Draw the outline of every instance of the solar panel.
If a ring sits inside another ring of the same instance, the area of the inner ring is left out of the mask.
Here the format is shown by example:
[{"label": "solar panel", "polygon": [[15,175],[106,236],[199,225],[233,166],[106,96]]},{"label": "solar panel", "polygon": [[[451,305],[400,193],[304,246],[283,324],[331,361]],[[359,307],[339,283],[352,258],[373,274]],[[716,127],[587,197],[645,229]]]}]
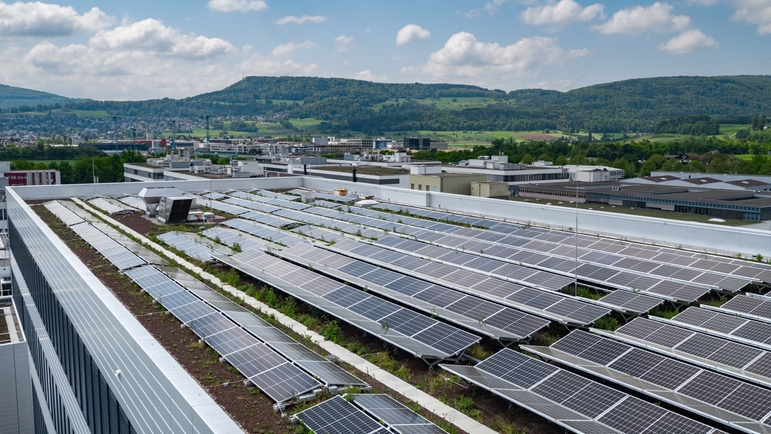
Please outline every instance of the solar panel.
[{"label": "solar panel", "polygon": [[131,252],[114,240],[90,224],[77,224],[69,227],[99,252],[103,256],[120,270],[125,270],[146,264],[146,262]]},{"label": "solar panel", "polygon": [[390,427],[400,433],[445,433],[445,431],[438,427],[428,420],[413,410],[405,406],[389,396],[384,394],[352,394],[354,404],[369,414],[375,419],[383,422]]},{"label": "solar panel", "polygon": [[203,262],[209,262],[213,261],[213,255],[218,254],[225,254],[225,252],[204,245],[195,241],[179,232],[168,232],[158,236],[158,239],[191,257]]},{"label": "solar panel", "polygon": [[341,434],[354,434],[359,433],[364,434],[386,432],[381,425],[345,399],[338,395],[299,413],[293,416],[309,429],[316,433]]},{"label": "solar panel", "polygon": [[765,300],[759,297],[753,297],[742,295],[737,295],[720,307],[718,310],[736,313],[740,316],[745,316],[771,322],[771,300]]},{"label": "solar panel", "polygon": [[68,226],[70,226],[84,222],[84,219],[71,210],[61,204],[57,201],[53,201],[43,204],[47,209],[61,220]]},{"label": "solar panel", "polygon": [[[290,284],[280,276],[290,273],[311,272],[297,266],[266,255],[256,255],[251,253],[247,255],[241,254],[233,256],[232,260],[221,258],[226,263],[256,278],[272,285],[322,310],[372,334],[381,339],[416,356],[442,359],[458,354],[480,339],[475,336],[450,326],[452,342],[427,342],[414,335],[420,332],[438,325],[438,321],[401,308],[385,319],[386,324],[374,321],[354,312],[346,307],[362,302],[372,296],[346,286],[325,295],[326,299],[318,297],[312,292],[295,285]],[[321,282],[331,281],[327,277],[320,276],[315,279]],[[289,271],[276,272],[280,267]],[[434,344],[441,345],[443,348],[435,348]],[[399,320],[405,318],[405,323]],[[413,329],[414,333],[407,333]]]},{"label": "solar panel", "polygon": [[[571,431],[595,434],[615,432],[634,434],[645,432],[695,432],[712,433],[713,428],[606,386],[508,349],[504,349],[474,367],[453,365],[439,365],[445,370],[493,392],[497,395],[546,417]],[[500,376],[508,376],[519,383],[530,385],[526,390]],[[684,426],[685,431],[678,431],[672,427]]]},{"label": "solar panel", "polygon": [[[590,334],[580,330],[575,330],[549,348],[529,347],[523,349],[547,358],[569,363],[581,370],[613,382],[629,386],[657,399],[665,400],[671,404],[706,416],[716,421],[734,426],[748,422],[746,418],[765,424],[765,416],[771,412],[771,391],[724,375],[705,370],[683,362],[634,348],[626,344]],[[714,339],[703,335],[697,335],[684,342],[694,342],[695,347],[704,348],[705,352],[710,354],[725,343],[706,340],[697,341],[699,336]],[[745,393],[729,401],[729,397],[741,387]],[[705,404],[715,406],[718,411],[704,412]],[[655,385],[640,384],[639,379]],[[608,367],[610,371],[601,371],[599,367]],[[610,419],[605,422],[611,424]]]}]

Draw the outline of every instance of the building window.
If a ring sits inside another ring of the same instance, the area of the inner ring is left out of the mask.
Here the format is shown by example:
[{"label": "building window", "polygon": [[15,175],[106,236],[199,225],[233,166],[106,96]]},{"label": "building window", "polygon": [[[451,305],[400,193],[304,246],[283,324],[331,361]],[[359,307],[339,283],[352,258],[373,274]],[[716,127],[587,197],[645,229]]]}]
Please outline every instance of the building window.
[{"label": "building window", "polygon": [[414,190],[415,189],[415,185],[413,182],[411,185],[411,189]]},{"label": "building window", "polygon": [[422,190],[422,184],[418,184],[418,190]]},{"label": "building window", "polygon": [[428,185],[426,185],[425,189],[426,191],[430,191],[430,186]]}]

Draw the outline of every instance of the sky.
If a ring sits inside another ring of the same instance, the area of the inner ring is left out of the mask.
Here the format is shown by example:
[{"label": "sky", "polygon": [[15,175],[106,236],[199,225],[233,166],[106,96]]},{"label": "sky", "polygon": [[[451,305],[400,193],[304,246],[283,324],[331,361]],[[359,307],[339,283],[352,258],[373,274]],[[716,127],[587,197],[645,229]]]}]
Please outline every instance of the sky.
[{"label": "sky", "polygon": [[461,83],[508,91],[526,88],[568,90],[599,83],[654,76],[771,74],[771,0],[678,0],[653,2],[641,0],[400,0],[141,0],[123,1],[67,0],[61,3],[31,2],[0,2],[0,83],[50,92],[69,97],[120,100],[186,97],[221,89],[247,76],[311,76],[351,78],[381,82]]}]

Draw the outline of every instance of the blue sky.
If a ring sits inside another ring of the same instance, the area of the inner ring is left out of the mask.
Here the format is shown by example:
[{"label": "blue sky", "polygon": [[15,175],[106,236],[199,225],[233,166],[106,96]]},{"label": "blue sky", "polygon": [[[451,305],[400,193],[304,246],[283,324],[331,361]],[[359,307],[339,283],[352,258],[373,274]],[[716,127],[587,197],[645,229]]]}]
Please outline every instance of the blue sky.
[{"label": "blue sky", "polygon": [[137,99],[190,96],[222,88],[248,75],[301,75],[353,78],[387,82],[464,83],[499,89],[542,88],[566,90],[598,83],[651,76],[771,74],[771,0],[673,0],[668,2],[556,0],[392,0],[387,2],[340,0],[333,1],[221,0],[109,1],[70,0],[62,3],[0,2],[0,48],[4,61],[0,73],[0,83],[42,90],[67,96],[103,99]]}]

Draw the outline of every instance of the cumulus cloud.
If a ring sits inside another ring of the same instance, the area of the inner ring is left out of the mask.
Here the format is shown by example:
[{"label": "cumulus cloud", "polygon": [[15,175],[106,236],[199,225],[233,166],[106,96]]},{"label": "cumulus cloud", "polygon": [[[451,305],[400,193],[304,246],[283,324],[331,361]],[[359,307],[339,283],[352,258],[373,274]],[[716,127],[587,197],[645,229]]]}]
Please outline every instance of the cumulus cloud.
[{"label": "cumulus cloud", "polygon": [[407,73],[416,72],[429,74],[435,79],[455,79],[466,81],[499,83],[500,79],[537,75],[538,68],[548,66],[560,66],[569,61],[589,54],[591,50],[583,49],[566,51],[559,46],[556,38],[540,37],[523,38],[513,44],[502,46],[497,43],[487,43],[478,41],[474,35],[466,32],[460,32],[451,36],[442,49],[431,54],[426,64],[416,68],[405,68],[401,71]]},{"label": "cumulus cloud", "polygon": [[277,19],[275,23],[279,25],[284,25],[290,23],[298,24],[302,24],[306,22],[317,23],[327,22],[327,17],[319,15],[315,16],[303,15],[299,17],[292,15]]},{"label": "cumulus cloud", "polygon": [[267,4],[262,0],[210,0],[207,5],[210,9],[221,12],[239,12],[260,11],[268,8]]},{"label": "cumulus cloud", "polygon": [[95,31],[106,27],[114,23],[114,17],[108,16],[98,8],[95,7],[80,16],[73,7],[38,2],[30,3],[17,2],[13,4],[0,3],[0,36],[30,36],[45,37],[68,36],[80,33]]},{"label": "cumulus cloud", "polygon": [[355,46],[353,37],[346,36],[344,35],[340,35],[334,39],[336,50],[341,52],[346,51]]},{"label": "cumulus cloud", "polygon": [[697,50],[705,48],[715,48],[718,44],[714,39],[705,35],[698,28],[686,31],[664,43],[659,45],[660,50],[673,54],[683,54],[690,53]]},{"label": "cumulus cloud", "polygon": [[556,28],[561,28],[571,24],[590,21],[596,18],[604,18],[604,6],[601,4],[594,4],[589,6],[583,7],[573,0],[549,0],[546,4],[530,7],[521,13],[521,18],[526,24],[541,25],[550,25]]},{"label": "cumulus cloud", "polygon": [[734,14],[731,18],[736,21],[744,21],[748,24],[757,26],[757,33],[760,35],[771,34],[771,3],[764,0],[733,0],[733,6],[736,10]]},{"label": "cumulus cloud", "polygon": [[90,39],[89,48],[99,50],[141,50],[148,54],[189,59],[202,59],[215,57],[233,52],[234,48],[231,44],[223,39],[181,34],[178,30],[166,26],[160,21],[153,19],[146,19],[141,21],[122,25],[110,30],[102,30]]},{"label": "cumulus cloud", "polygon": [[364,70],[359,72],[354,75],[354,79],[369,81],[382,82],[387,80],[389,78],[386,76],[381,76],[375,75],[369,70]]},{"label": "cumulus cloud", "polygon": [[286,56],[299,49],[308,49],[317,47],[317,43],[307,40],[303,42],[298,44],[291,42],[280,45],[274,48],[271,54],[276,57],[282,57]]},{"label": "cumulus cloud", "polygon": [[396,38],[396,43],[398,46],[416,42],[420,42],[430,37],[430,32],[417,25],[413,24],[408,24],[398,31]]},{"label": "cumulus cloud", "polygon": [[683,15],[672,15],[673,6],[665,3],[657,2],[648,7],[637,6],[637,7],[624,9],[615,13],[610,20],[600,25],[592,27],[595,31],[605,34],[641,34],[649,30],[657,32],[676,31],[684,31],[690,27],[690,17]]}]

